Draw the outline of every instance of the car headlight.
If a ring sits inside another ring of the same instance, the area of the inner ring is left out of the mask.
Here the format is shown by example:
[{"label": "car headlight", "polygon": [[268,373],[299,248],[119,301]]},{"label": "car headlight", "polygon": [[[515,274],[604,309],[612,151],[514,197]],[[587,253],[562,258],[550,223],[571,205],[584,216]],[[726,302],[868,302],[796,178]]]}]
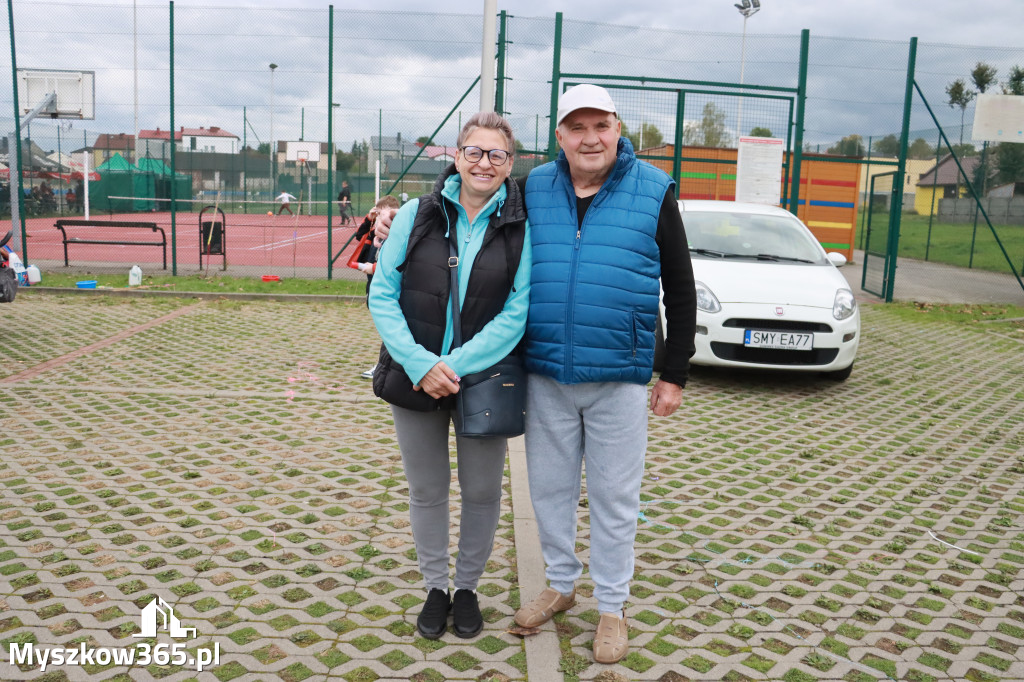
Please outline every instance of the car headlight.
[{"label": "car headlight", "polygon": [[833,317],[838,320],[844,320],[852,316],[856,310],[856,301],[852,292],[847,289],[839,289],[836,293],[833,308]]},{"label": "car headlight", "polygon": [[722,307],[716,296],[713,293],[706,285],[699,281],[695,281],[697,306],[700,310],[711,313],[716,313],[721,311]]}]

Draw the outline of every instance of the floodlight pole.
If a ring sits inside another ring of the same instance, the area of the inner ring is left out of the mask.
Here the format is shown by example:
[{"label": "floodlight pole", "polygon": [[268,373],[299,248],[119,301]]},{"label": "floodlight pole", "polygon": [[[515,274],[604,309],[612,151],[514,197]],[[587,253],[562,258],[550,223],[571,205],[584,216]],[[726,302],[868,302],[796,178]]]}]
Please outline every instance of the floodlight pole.
[{"label": "floodlight pole", "polygon": [[497,0],[484,0],[483,19],[483,32],[481,62],[480,97],[480,112],[494,112],[495,96],[495,49],[497,18]]},{"label": "floodlight pole", "polygon": [[274,73],[278,65],[273,63],[269,64],[270,72],[270,135],[268,152],[269,164],[269,176],[272,200],[276,190],[276,179],[274,176]]},{"label": "floodlight pole", "polygon": [[[760,10],[760,3],[756,3],[754,7],[742,7],[737,4],[737,8],[743,17],[743,24],[741,44],[741,62],[740,85],[744,85],[746,25],[748,18]],[[738,147],[741,134],[742,120],[743,99],[742,94],[739,99],[737,123],[737,137],[736,142]]]}]

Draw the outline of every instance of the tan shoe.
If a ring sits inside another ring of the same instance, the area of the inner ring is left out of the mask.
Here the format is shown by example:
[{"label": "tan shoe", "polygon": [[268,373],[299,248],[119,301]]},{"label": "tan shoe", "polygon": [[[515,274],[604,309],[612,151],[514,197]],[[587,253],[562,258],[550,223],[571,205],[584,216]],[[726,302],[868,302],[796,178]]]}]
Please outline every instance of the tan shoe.
[{"label": "tan shoe", "polygon": [[621,618],[610,614],[601,614],[595,635],[593,649],[595,661],[602,664],[611,664],[619,662],[628,653],[628,627],[624,612]]},{"label": "tan shoe", "polygon": [[555,613],[567,610],[575,605],[575,588],[567,597],[549,586],[530,602],[523,606],[516,612],[514,619],[517,625],[526,628],[538,627],[552,618]]}]

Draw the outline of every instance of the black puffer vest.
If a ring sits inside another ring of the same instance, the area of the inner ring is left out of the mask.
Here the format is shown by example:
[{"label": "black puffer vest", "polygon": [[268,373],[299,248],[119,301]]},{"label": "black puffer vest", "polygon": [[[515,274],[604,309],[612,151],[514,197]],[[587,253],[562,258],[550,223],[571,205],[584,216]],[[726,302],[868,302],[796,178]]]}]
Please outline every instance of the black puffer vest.
[{"label": "black puffer vest", "polygon": [[[448,177],[457,172],[453,164],[437,178],[432,194],[420,196],[418,209],[408,243],[405,260],[396,269],[403,274],[399,303],[414,340],[432,353],[441,355],[450,298],[449,243],[445,235],[450,227],[457,224],[457,208],[440,194]],[[482,245],[471,268],[466,297],[461,306],[462,342],[468,341],[501,311],[512,288],[524,246],[526,214],[520,190],[516,183],[507,179],[505,185],[507,196],[503,206],[492,214]],[[410,380],[401,365],[393,360],[383,344],[373,381],[374,393],[390,403],[419,411],[451,409],[453,398],[434,399],[422,391],[414,391]]]}]

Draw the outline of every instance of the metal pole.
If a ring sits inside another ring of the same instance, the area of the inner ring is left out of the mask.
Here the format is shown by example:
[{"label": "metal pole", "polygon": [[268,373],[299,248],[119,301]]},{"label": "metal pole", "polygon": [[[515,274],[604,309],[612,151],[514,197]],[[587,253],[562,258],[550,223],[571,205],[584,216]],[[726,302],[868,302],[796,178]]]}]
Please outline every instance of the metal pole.
[{"label": "metal pole", "polygon": [[504,111],[505,100],[505,71],[507,54],[506,49],[507,33],[506,35],[507,17],[507,11],[501,10],[499,17],[499,28],[497,48],[497,71],[495,101],[495,111],[501,115],[508,113]]},{"label": "metal pole", "polygon": [[677,193],[677,199],[681,191],[681,170],[682,146],[684,122],[685,92],[681,89],[677,91],[676,122],[674,133],[674,147],[672,172],[672,176],[676,183]]},{"label": "metal pole", "polygon": [[[868,180],[871,176],[870,172],[871,164],[871,156],[873,143],[872,140],[872,136],[869,136],[868,145],[866,170],[865,170]],[[864,199],[862,198],[861,206],[862,208],[861,233],[860,248],[862,251],[864,247],[865,225],[865,219],[866,211],[864,211]],[[865,184],[865,197],[866,199],[868,189],[866,181]]]},{"label": "metal pole", "polygon": [[552,72],[548,147],[548,161],[554,160],[557,156],[555,131],[557,114],[557,106],[559,94],[560,68],[560,57],[562,37],[562,12],[556,12],[555,19],[555,29]]},{"label": "metal pole", "polygon": [[170,0],[169,5],[170,33],[169,40],[170,92],[170,128],[169,133],[171,169],[171,185],[170,189],[171,217],[172,256],[172,275],[177,276],[176,224],[176,157],[174,139],[175,122],[174,113],[175,109],[174,86],[174,1]]},{"label": "metal pole", "polygon": [[479,110],[483,112],[494,111],[495,97],[495,85],[494,81],[495,69],[496,12],[497,0],[484,0],[483,19],[483,33],[481,59],[480,102]]},{"label": "metal pole", "polygon": [[135,159],[137,162],[138,156],[138,135],[139,131],[138,118],[138,110],[139,106],[138,99],[138,64],[137,29],[137,0],[133,0],[133,62],[134,84],[134,123],[133,132],[135,151]]},{"label": "metal pole", "polygon": [[[974,217],[970,252],[969,257],[969,268],[973,268],[973,258],[975,250],[976,239],[978,220],[978,210],[980,199],[975,202]],[[985,185],[987,145],[989,141],[984,141],[980,165],[982,176],[982,197],[984,197]]]},{"label": "metal pole", "polygon": [[327,278],[331,281],[333,272],[331,255],[332,251],[332,224],[333,192],[333,173],[337,158],[333,136],[334,111],[335,105],[333,101],[333,68],[334,6],[329,4],[329,40],[328,63],[328,149],[329,159],[327,173],[327,185],[328,189],[327,202],[327,272]]},{"label": "metal pole", "polygon": [[[741,87],[744,83],[746,27],[748,16],[745,12],[743,15],[743,23],[741,43],[741,60],[740,83]],[[738,105],[737,128],[736,136],[738,149],[739,139],[741,135],[742,121],[743,98],[740,94]]]},{"label": "metal pole", "polygon": [[803,29],[801,33],[801,43],[799,77],[797,95],[796,122],[793,141],[791,177],[791,186],[789,200],[789,211],[798,216],[803,141],[805,104],[807,89],[807,81],[809,42],[809,30]]},{"label": "metal pole", "polygon": [[941,130],[936,145],[936,161],[933,173],[933,179],[931,203],[929,213],[929,221],[926,245],[925,261],[929,261],[930,245],[930,241],[934,215],[938,209],[938,204],[936,197],[938,186],[938,169],[940,161],[940,155],[942,139]]},{"label": "metal pole", "polygon": [[[9,29],[11,52],[11,66],[12,72],[14,115],[14,129],[9,138],[9,159],[11,158],[10,151],[13,144],[16,162],[9,170],[14,174],[9,176],[11,189],[12,228],[15,228],[12,240],[12,248],[19,252],[23,262],[29,262],[27,251],[27,237],[24,216],[24,200],[22,166],[22,151],[20,131],[20,119],[14,25],[12,0],[8,0]],[[17,176],[16,183],[13,175]],[[21,230],[16,229],[20,225]]]},{"label": "metal pole", "polygon": [[247,201],[248,197],[247,190],[247,177],[246,168],[247,146],[247,118],[246,107],[243,107],[243,132],[242,163],[242,188],[243,192],[242,199],[243,213],[247,213]]},{"label": "metal pole", "polygon": [[381,148],[383,143],[382,130],[382,109],[379,109],[378,136],[378,151],[376,168],[375,193],[375,203],[379,198],[380,191],[379,180],[379,176],[382,158],[382,150]]},{"label": "metal pole", "polygon": [[270,135],[268,149],[270,192],[272,201],[276,191],[276,179],[274,176],[274,124],[274,72],[277,67],[274,63],[269,64],[270,72]]},{"label": "metal pole", "polygon": [[886,274],[883,280],[884,286],[885,302],[892,302],[895,284],[895,274],[897,263],[901,223],[903,188],[906,169],[906,157],[909,144],[910,121],[914,87],[917,44],[917,37],[912,37],[910,42],[903,116],[898,163],[894,184],[893,201],[890,207],[890,220],[889,237],[886,252]]}]

